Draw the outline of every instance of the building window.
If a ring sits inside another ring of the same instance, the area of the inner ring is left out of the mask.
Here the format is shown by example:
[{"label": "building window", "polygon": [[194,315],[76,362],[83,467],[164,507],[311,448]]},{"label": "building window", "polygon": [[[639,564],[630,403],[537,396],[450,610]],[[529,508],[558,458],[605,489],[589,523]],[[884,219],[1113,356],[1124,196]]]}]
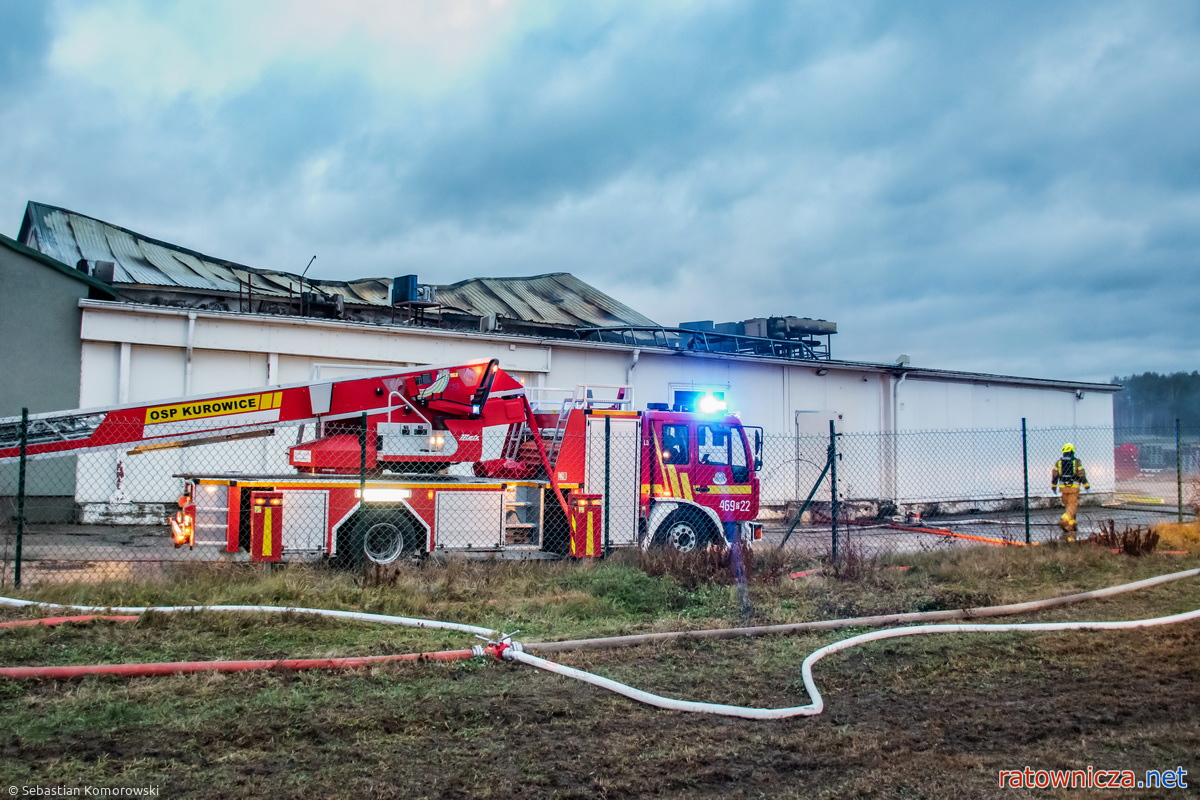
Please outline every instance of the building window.
[{"label": "building window", "polygon": [[673,406],[675,410],[696,412],[701,410],[701,400],[708,395],[723,403],[725,399],[726,389],[722,388],[702,388],[672,389]]},{"label": "building window", "polygon": [[664,464],[685,464],[690,462],[689,453],[688,425],[678,425],[664,424],[661,429],[662,439],[662,458]]}]

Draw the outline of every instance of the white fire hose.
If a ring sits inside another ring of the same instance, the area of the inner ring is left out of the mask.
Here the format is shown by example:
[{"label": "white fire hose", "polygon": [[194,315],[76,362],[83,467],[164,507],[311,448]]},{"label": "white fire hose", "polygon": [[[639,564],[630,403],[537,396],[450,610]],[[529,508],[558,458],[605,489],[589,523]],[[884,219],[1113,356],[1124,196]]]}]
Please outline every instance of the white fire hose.
[{"label": "white fire hose", "polygon": [[207,611],[234,612],[290,613],[422,628],[451,630],[482,635],[494,634],[493,629],[457,623],[360,612],[292,607],[245,605],[152,606],[146,607],[103,607],[48,603],[4,597],[0,597],[0,606],[74,609],[90,613],[114,612],[128,614],[141,614],[151,612],[168,614]]},{"label": "white fire hose", "polygon": [[827,655],[872,641],[914,635],[940,633],[994,633],[1015,631],[1116,630],[1172,624],[1200,618],[1200,609],[1165,617],[1133,621],[1002,624],[937,624],[888,629],[861,634],[830,644],[811,653],[802,664],[802,676],[805,687],[813,701],[809,705],[769,709],[679,700],[649,693],[618,682],[536,657],[512,647],[503,651],[502,657],[601,687],[643,703],[670,710],[705,713],[751,719],[778,719],[796,716],[813,716],[822,713],[825,704],[812,676],[812,666]]},{"label": "white fire hose", "polygon": [[[69,608],[92,612],[110,611],[123,613],[213,611],[287,612],[425,628],[455,630],[475,634],[491,642],[485,652],[506,660],[519,662],[594,685],[646,704],[670,710],[713,714],[751,719],[778,719],[796,716],[813,716],[822,713],[825,704],[812,676],[812,666],[827,655],[873,641],[906,636],[940,633],[1044,632],[1074,630],[1122,630],[1173,624],[1200,618],[1200,609],[1162,617],[1131,621],[987,624],[960,623],[920,625],[880,630],[857,635],[825,646],[811,653],[802,664],[802,680],[813,702],[802,706],[769,709],[679,700],[639,690],[622,683],[537,657],[525,652],[521,643],[510,641],[511,634],[494,638],[495,630],[455,623],[377,614],[319,609],[246,605],[139,607],[105,608],[55,604],[0,597],[0,606]],[[1135,582],[1070,596],[1071,601],[1109,596],[1167,582],[1200,575],[1200,569],[1192,569]],[[1062,605],[1065,598],[1052,598],[1007,607],[1025,612]],[[877,622],[878,617],[841,620],[836,621],[840,628]],[[947,611],[904,615],[907,621],[944,617]],[[614,643],[629,644],[634,637],[613,637]],[[761,634],[767,629],[749,628],[747,634]],[[963,612],[981,614],[989,609],[973,609]],[[588,640],[592,647],[601,640]],[[733,634],[737,628],[722,633]]]}]

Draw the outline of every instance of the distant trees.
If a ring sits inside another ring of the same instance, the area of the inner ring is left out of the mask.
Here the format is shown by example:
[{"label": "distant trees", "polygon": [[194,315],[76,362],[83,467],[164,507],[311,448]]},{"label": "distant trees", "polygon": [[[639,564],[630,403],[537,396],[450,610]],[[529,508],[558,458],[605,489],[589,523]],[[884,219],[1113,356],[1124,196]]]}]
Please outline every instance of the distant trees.
[{"label": "distant trees", "polygon": [[1173,428],[1177,418],[1183,427],[1200,426],[1200,372],[1194,371],[1190,373],[1180,372],[1165,375],[1151,372],[1124,377],[1114,377],[1112,383],[1124,385],[1124,390],[1116,394],[1114,400],[1114,425],[1119,428]]}]

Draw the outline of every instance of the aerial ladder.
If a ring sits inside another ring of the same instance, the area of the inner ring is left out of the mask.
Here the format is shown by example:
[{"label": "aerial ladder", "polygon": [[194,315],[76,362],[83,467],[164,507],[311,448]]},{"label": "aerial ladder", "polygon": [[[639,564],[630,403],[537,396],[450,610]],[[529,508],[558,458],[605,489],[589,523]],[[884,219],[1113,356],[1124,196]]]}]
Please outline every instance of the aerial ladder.
[{"label": "aerial ladder", "polygon": [[[239,470],[179,473],[185,488],[170,522],[174,545],[195,548],[198,524],[221,531],[220,548],[226,556],[261,561],[330,559],[343,564],[386,563],[439,551],[598,556],[614,545],[668,546],[683,550],[722,545],[740,530],[743,539],[757,538],[761,430],[745,428],[735,416],[656,406],[634,411],[629,387],[617,387],[616,396],[603,401],[581,386],[555,410],[535,410],[522,383],[491,359],[444,366],[422,366],[386,373],[155,402],[0,419],[0,462],[117,449],[131,455],[280,435],[287,428],[301,431],[287,455],[288,468],[271,472]],[[500,428],[499,458],[484,458],[485,430]],[[303,439],[310,425],[315,438]],[[757,431],[752,447],[747,431]]]}]

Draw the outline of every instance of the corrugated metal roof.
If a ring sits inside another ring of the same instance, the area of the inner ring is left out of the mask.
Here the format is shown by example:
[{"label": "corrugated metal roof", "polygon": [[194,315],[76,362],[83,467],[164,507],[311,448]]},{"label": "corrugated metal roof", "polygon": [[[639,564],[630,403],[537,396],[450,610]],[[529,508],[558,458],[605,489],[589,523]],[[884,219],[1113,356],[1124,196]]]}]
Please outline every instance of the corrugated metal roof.
[{"label": "corrugated metal roof", "polygon": [[492,313],[511,318],[542,321],[550,324],[585,327],[624,324],[652,326],[658,324],[568,273],[552,273],[529,277],[503,278],[478,278],[436,288],[437,302],[480,316]]},{"label": "corrugated metal roof", "polygon": [[[294,297],[302,284],[298,274],[252,268],[206,255],[138,234],[133,231],[61,208],[29,202],[19,238],[46,255],[72,266],[81,259],[115,262],[115,283],[166,287],[203,292],[236,292],[248,282],[257,296]],[[445,286],[434,285],[435,301],[444,307],[480,317],[490,314],[537,324],[574,327],[598,327],[614,325],[652,326],[656,323],[570,274],[561,272],[528,277],[471,279]],[[347,282],[305,278],[302,285],[306,291],[314,287],[327,294],[344,296],[347,305],[390,307],[391,279],[371,277]]]},{"label": "corrugated metal roof", "polygon": [[[30,242],[29,229],[36,234],[35,241],[40,252],[73,266],[81,259],[92,261],[111,261],[115,263],[114,282],[153,286],[167,286],[216,291],[237,291],[237,282],[228,263],[208,262],[206,257],[67,210],[32,202],[27,205],[26,220],[22,227],[22,239]],[[183,260],[189,257],[195,265]]]},{"label": "corrugated metal roof", "polygon": [[39,262],[60,272],[75,280],[85,283],[96,292],[96,297],[115,298],[116,294],[112,287],[72,267],[46,255],[0,233],[0,246],[4,247]]}]

